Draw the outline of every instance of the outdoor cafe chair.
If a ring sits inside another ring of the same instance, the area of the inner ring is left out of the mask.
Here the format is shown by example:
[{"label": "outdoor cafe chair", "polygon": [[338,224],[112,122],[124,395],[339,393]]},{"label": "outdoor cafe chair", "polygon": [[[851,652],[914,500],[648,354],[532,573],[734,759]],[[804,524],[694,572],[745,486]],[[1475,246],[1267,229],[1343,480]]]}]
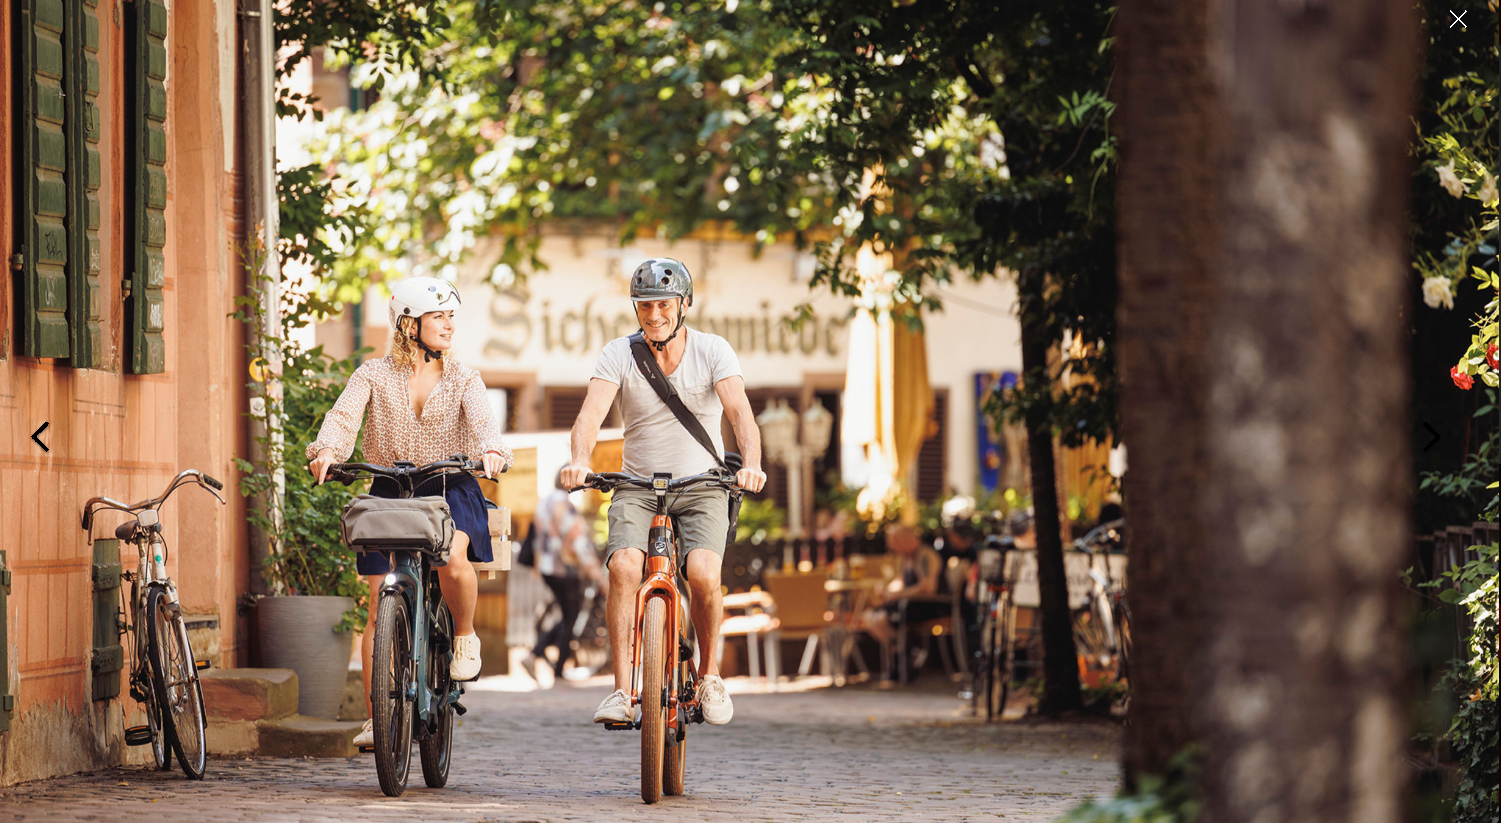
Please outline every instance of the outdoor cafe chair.
[{"label": "outdoor cafe chair", "polygon": [[723,599],[725,614],[721,624],[718,642],[718,658],[723,660],[725,637],[745,636],[746,640],[750,676],[754,679],[761,676],[759,645],[764,648],[766,660],[766,673],[771,689],[776,690],[779,674],[779,660],[778,647],[780,636],[776,605],[770,594],[763,590],[725,595]]},{"label": "outdoor cafe chair", "polygon": [[826,569],[807,572],[783,573],[768,571],[764,578],[765,586],[775,604],[780,639],[807,640],[798,670],[798,676],[807,676],[810,672],[814,653],[821,651],[820,660],[821,674],[829,674],[832,670],[832,662],[826,634],[831,617],[828,607],[828,594],[825,587],[828,576]]}]

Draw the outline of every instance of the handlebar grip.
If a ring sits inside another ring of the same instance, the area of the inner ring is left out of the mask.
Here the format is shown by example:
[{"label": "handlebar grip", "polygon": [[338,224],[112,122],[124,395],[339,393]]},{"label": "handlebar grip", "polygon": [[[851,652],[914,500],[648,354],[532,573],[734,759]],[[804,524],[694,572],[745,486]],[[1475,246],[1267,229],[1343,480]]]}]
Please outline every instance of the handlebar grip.
[{"label": "handlebar grip", "polygon": [[223,490],[223,483],[213,477],[206,474],[201,475],[205,483],[217,490]]}]

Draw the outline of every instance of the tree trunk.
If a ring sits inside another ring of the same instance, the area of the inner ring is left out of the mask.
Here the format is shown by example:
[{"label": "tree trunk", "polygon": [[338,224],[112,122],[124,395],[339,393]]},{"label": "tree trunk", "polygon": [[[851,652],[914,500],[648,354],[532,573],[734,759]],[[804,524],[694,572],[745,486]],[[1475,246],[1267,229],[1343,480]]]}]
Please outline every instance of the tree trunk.
[{"label": "tree trunk", "polygon": [[1132,618],[1131,707],[1123,744],[1123,776],[1128,790],[1136,790],[1140,776],[1167,774],[1171,759],[1196,739],[1190,711],[1198,689],[1195,655],[1203,644],[1201,547],[1206,540],[1198,517],[1199,492],[1207,481],[1202,389],[1210,375],[1211,356],[1204,344],[1211,269],[1216,246],[1213,148],[1219,121],[1205,115],[1212,93],[1208,77],[1207,12],[1199,3],[1165,0],[1139,0],[1117,13],[1117,129],[1122,159],[1116,180],[1119,283],[1118,335],[1121,388],[1121,438],[1129,450],[1129,468],[1122,481],[1129,533],[1128,604]]},{"label": "tree trunk", "polygon": [[1400,0],[1350,0],[1344,3],[1261,3],[1245,1],[1208,7],[1143,1],[1121,7],[1121,325],[1124,437],[1131,447],[1131,591],[1138,681],[1126,751],[1127,775],[1164,771],[1166,757],[1193,739],[1204,743],[1204,819],[1217,821],[1400,820],[1403,816],[1405,727],[1400,700],[1404,637],[1397,575],[1409,538],[1408,377],[1402,320],[1410,275],[1405,256],[1406,148],[1417,54],[1413,8]]},{"label": "tree trunk", "polygon": [[[1083,708],[1070,615],[1060,532],[1060,521],[1052,433],[1046,410],[1036,403],[1027,412],[1027,435],[1031,477],[1044,653],[1044,691],[1039,711],[1045,715]],[[1021,333],[1024,371],[1029,377],[1047,369],[1048,338],[1023,311]],[[1030,277],[1019,278],[1019,288],[1028,288]]]}]

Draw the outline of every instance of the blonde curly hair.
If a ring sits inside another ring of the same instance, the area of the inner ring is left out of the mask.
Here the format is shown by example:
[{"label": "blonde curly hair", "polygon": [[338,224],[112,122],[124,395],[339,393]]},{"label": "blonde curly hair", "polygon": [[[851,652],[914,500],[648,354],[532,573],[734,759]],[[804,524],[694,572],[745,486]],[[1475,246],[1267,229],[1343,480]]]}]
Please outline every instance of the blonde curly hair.
[{"label": "blonde curly hair", "polygon": [[[417,318],[403,315],[392,329],[387,348],[390,359],[398,366],[409,367],[415,370],[423,353],[416,340],[411,337],[417,331]],[[446,350],[437,353],[445,362],[450,352]]]}]

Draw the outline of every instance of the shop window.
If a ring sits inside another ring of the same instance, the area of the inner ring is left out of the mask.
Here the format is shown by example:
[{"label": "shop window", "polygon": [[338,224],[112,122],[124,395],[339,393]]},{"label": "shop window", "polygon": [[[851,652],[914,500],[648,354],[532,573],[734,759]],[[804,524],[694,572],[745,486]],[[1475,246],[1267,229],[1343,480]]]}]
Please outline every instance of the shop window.
[{"label": "shop window", "polygon": [[[553,386],[543,388],[543,400],[542,421],[545,430],[571,430],[579,414],[588,391],[587,387],[573,387]],[[618,394],[602,424],[602,428],[617,428],[623,426]]]},{"label": "shop window", "polygon": [[934,390],[934,404],[928,437],[924,440],[918,455],[916,473],[916,491],[919,502],[926,503],[941,499],[946,489],[947,445],[947,418],[949,391],[946,387]]}]

